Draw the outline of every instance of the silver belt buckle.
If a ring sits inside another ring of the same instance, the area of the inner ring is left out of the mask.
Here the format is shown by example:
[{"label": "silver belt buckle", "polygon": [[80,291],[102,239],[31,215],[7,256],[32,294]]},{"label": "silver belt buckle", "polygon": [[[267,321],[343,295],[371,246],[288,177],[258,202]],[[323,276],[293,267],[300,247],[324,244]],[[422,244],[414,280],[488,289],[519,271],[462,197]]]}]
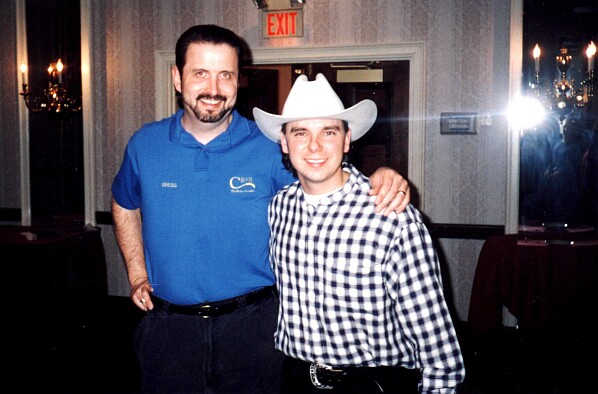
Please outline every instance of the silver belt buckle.
[{"label": "silver belt buckle", "polygon": [[333,389],[334,387],[332,386],[323,384],[318,380],[317,375],[317,369],[320,368],[326,369],[328,370],[332,370],[332,367],[329,366],[321,363],[316,362],[312,362],[310,366],[310,378],[313,385],[315,387],[318,389]]}]

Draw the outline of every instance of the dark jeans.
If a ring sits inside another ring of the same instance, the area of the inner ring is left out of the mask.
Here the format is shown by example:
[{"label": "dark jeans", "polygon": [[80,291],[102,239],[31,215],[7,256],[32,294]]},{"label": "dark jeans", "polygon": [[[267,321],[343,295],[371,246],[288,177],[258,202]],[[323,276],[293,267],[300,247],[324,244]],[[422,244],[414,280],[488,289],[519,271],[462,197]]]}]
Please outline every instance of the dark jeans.
[{"label": "dark jeans", "polygon": [[309,369],[310,363],[289,357],[285,357],[283,365],[283,376],[282,393],[287,394],[379,394],[418,394],[418,386],[421,376],[419,372],[402,368],[390,368],[388,367],[376,368],[376,373],[369,374],[365,373],[360,373],[343,379],[341,383],[334,384],[334,389],[318,389],[311,382]]},{"label": "dark jeans", "polygon": [[150,311],[142,320],[137,330],[135,338],[135,346],[142,373],[142,388],[144,393],[162,393],[175,394],[198,393],[239,394],[278,393],[280,389],[281,372],[283,355],[274,349],[274,341],[273,337],[276,325],[278,309],[278,302],[274,294],[257,302],[239,309],[232,313],[216,317],[203,318],[198,316],[174,314],[161,310]]}]

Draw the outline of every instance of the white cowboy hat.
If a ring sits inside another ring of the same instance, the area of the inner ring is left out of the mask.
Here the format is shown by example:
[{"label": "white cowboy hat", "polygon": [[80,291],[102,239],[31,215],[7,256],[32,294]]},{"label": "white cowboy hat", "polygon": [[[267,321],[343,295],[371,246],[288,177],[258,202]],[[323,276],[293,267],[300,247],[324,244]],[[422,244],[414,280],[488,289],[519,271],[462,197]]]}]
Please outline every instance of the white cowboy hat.
[{"label": "white cowboy hat", "polygon": [[265,135],[274,142],[280,142],[280,131],[284,123],[308,119],[337,119],[347,121],[351,132],[351,140],[354,141],[363,136],[374,124],[377,116],[377,106],[372,100],[366,99],[347,109],[332,88],[323,74],[317,74],[315,81],[309,81],[306,75],[300,75],[295,82],[288,96],[283,108],[282,115],[270,114],[256,107],[253,110],[253,115],[258,126]]}]

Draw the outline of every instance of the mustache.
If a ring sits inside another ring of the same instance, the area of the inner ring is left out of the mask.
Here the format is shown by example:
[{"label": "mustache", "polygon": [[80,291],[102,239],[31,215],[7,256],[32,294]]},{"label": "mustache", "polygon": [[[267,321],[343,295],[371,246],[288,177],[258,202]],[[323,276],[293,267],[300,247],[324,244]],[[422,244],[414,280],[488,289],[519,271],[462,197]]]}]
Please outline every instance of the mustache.
[{"label": "mustache", "polygon": [[196,98],[196,100],[206,99],[211,100],[217,100],[226,101],[227,98],[225,96],[219,95],[199,94]]}]

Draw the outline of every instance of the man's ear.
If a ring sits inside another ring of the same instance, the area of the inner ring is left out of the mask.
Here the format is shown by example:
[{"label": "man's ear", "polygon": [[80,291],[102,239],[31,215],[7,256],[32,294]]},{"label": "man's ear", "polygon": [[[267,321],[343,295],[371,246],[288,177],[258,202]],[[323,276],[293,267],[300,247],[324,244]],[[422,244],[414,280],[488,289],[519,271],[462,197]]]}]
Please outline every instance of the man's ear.
[{"label": "man's ear", "polygon": [[280,133],[281,143],[281,147],[282,151],[284,154],[288,154],[288,147],[285,135],[281,129]]},{"label": "man's ear", "polygon": [[350,149],[351,139],[351,129],[348,129],[345,136],[344,145],[344,153],[348,153]]},{"label": "man's ear", "polygon": [[181,90],[181,76],[179,72],[178,67],[174,64],[171,68],[171,73],[173,84],[175,89],[178,93],[182,93]]}]

